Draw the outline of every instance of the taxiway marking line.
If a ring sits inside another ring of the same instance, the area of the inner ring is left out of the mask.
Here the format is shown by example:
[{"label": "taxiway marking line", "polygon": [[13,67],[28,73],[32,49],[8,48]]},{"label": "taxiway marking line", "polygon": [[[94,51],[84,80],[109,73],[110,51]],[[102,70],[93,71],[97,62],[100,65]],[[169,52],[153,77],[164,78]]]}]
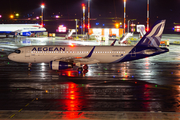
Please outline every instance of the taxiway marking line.
[{"label": "taxiway marking line", "polygon": [[[32,102],[36,99],[35,98],[29,103],[24,106],[26,107]],[[24,109],[22,107],[18,112],[20,112]],[[16,114],[14,114],[9,118],[13,118]]]},{"label": "taxiway marking line", "polygon": [[25,107],[29,105],[29,104],[30,103],[26,104],[26,106]]},{"label": "taxiway marking line", "polygon": [[17,112],[20,112],[24,109],[21,109]]},{"label": "taxiway marking line", "polygon": [[12,118],[16,115],[14,113],[10,118]]}]

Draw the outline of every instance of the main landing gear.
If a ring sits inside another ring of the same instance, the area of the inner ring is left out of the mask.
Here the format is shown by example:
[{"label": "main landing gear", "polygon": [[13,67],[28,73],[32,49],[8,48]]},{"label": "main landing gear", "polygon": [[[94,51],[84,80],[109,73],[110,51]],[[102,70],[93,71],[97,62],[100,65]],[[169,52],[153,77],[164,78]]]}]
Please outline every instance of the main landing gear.
[{"label": "main landing gear", "polygon": [[81,74],[86,74],[88,71],[88,66],[87,65],[83,65],[83,66],[78,68],[78,73]]}]

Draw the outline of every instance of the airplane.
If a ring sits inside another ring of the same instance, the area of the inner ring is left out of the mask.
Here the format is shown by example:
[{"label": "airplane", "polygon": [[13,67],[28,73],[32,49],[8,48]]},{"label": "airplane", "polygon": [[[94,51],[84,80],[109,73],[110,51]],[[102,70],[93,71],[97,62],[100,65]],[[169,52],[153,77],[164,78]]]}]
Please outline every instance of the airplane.
[{"label": "airplane", "polygon": [[34,63],[49,63],[50,68],[53,70],[63,70],[71,68],[77,67],[78,72],[83,72],[83,70],[88,70],[88,64],[113,63],[117,63],[135,60],[157,55],[168,52],[170,50],[167,48],[163,48],[159,47],[162,35],[165,25],[165,20],[159,20],[161,21],[157,21],[150,31],[146,33],[140,41],[134,46],[113,46],[115,45],[107,46],[73,46],[75,45],[69,46],[56,45],[52,46],[32,46],[22,47],[15,50],[13,54],[12,52],[8,57],[10,60],[18,62],[29,63],[28,66],[29,71],[31,68],[31,64]]},{"label": "airplane", "polygon": [[0,24],[0,34],[4,34],[9,35],[7,34],[17,36],[17,35],[24,36],[29,36],[33,33],[36,33],[34,34],[41,32],[46,32],[46,29],[45,28],[38,24]]}]

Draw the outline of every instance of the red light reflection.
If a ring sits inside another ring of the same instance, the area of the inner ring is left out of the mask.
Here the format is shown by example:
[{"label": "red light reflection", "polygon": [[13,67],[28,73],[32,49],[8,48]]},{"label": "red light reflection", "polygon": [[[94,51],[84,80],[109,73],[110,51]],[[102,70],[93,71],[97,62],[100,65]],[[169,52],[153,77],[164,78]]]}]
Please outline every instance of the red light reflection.
[{"label": "red light reflection", "polygon": [[145,65],[146,67],[144,68],[149,69],[149,63],[150,65],[149,61],[149,58],[147,56]]},{"label": "red light reflection", "polygon": [[79,115],[79,112],[64,112],[62,113],[66,115],[62,117],[64,118],[62,119],[74,119],[81,118],[79,117],[83,114],[81,112]]},{"label": "red light reflection", "polygon": [[79,76],[78,71],[72,70],[70,70],[66,69],[68,70],[60,70],[58,71],[59,75],[71,77],[75,77]]},{"label": "red light reflection", "polygon": [[[64,104],[63,109],[63,110],[74,111],[80,111],[82,110],[84,105],[86,104],[85,101],[84,97],[82,95],[83,89],[82,91],[83,87],[81,86],[80,88],[79,85],[72,82],[69,82],[65,84],[69,87],[66,88],[66,92],[63,94],[65,94],[64,97],[65,95],[65,100],[62,101],[64,102],[60,104]],[[73,116],[69,116],[70,113],[68,111],[68,115],[66,116],[68,116],[71,118]]]},{"label": "red light reflection", "polygon": [[74,70],[68,69],[66,70],[60,70],[58,71],[59,75],[71,77],[79,77],[81,75],[81,76],[85,76],[85,74],[89,71],[87,70],[83,70],[82,73],[83,74],[79,74],[77,70]]}]

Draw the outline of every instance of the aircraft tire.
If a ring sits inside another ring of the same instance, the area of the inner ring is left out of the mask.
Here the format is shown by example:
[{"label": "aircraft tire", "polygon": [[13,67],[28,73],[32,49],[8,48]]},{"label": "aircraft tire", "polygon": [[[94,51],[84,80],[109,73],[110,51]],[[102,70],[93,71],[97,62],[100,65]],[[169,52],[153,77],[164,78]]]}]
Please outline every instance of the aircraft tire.
[{"label": "aircraft tire", "polygon": [[88,66],[86,65],[84,65],[83,68],[84,70],[88,70]]}]

